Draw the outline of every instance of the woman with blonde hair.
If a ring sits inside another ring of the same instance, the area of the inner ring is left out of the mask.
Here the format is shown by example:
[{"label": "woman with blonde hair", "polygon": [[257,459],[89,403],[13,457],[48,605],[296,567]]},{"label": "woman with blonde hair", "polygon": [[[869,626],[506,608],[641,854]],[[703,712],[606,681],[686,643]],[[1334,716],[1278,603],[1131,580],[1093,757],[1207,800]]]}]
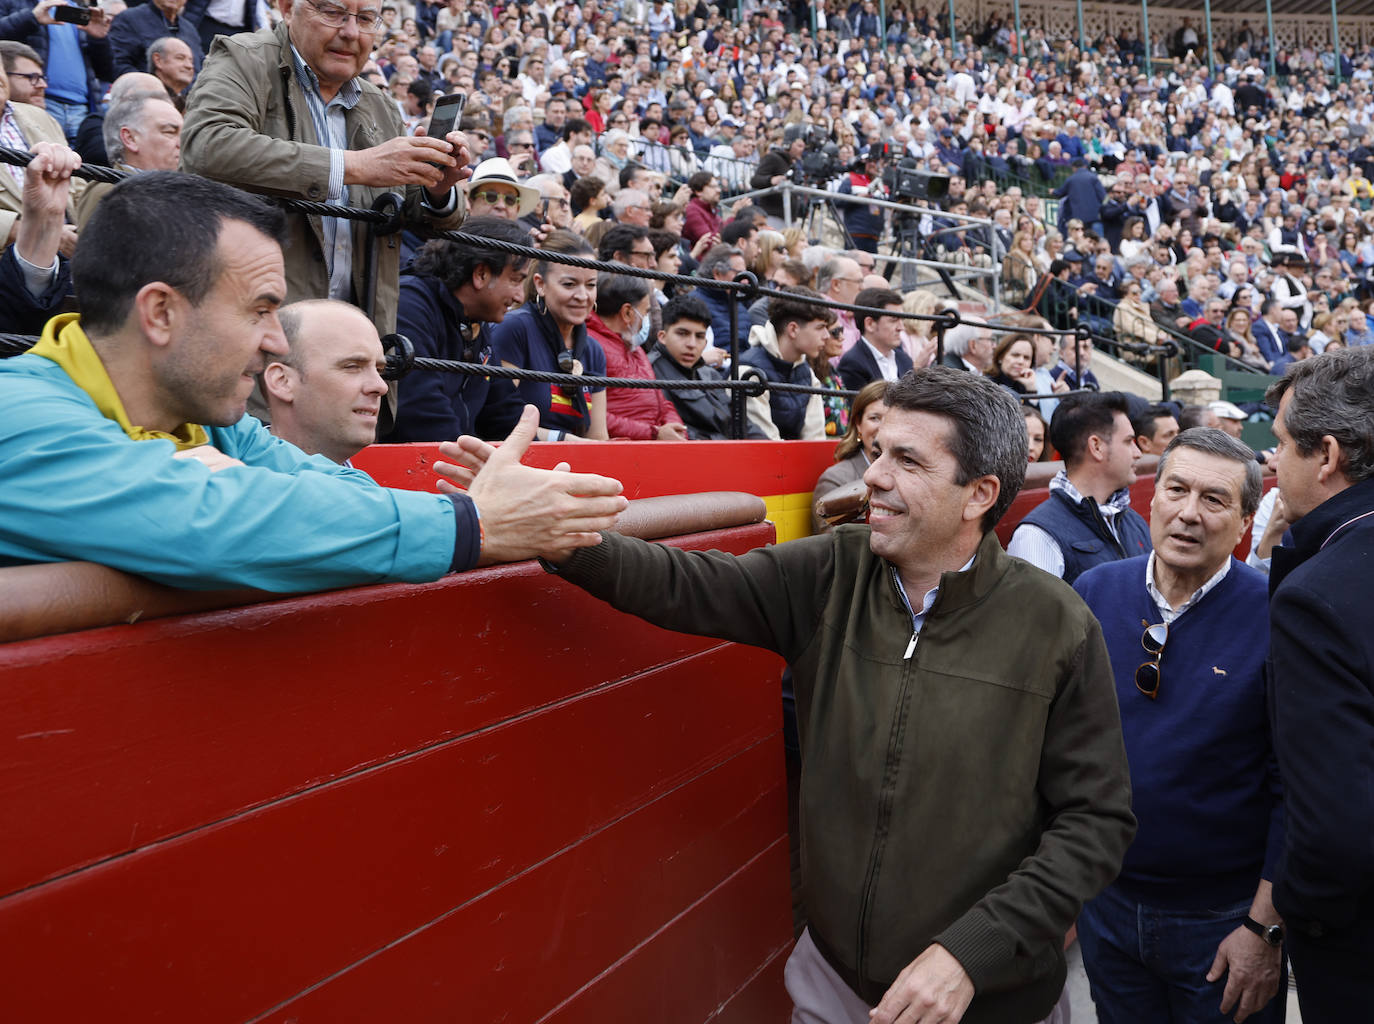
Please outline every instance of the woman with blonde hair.
[{"label": "woman with blonde hair", "polygon": [[[1160,329],[1153,319],[1149,306],[1142,301],[1142,286],[1132,278],[1123,283],[1123,294],[1117,305],[1113,318],[1113,330],[1118,341],[1149,345],[1157,344],[1161,336]],[[1130,362],[1141,363],[1153,360],[1153,356],[1123,350],[1120,355]]]},{"label": "woman with blonde hair", "polygon": [[807,242],[804,228],[798,224],[785,229],[783,233],[784,245],[790,259],[801,260],[803,251],[806,247]]},{"label": "woman with blonde hair", "polygon": [[759,281],[769,281],[774,273],[789,257],[785,244],[785,237],[783,233],[771,230],[759,231],[757,239],[758,251],[752,269]]},{"label": "woman with blonde hair", "polygon": [[[916,369],[930,364],[935,353],[935,343],[931,321],[904,319],[902,330],[902,346],[912,358]],[[933,292],[923,289],[915,289],[904,296],[902,307],[904,312],[922,315],[932,315],[938,312],[939,300]]]}]

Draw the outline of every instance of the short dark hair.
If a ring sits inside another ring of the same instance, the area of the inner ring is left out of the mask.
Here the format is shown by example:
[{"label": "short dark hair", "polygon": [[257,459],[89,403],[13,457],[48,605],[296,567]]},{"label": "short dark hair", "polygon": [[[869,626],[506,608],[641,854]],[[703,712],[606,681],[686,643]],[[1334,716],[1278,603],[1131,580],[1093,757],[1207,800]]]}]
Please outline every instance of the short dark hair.
[{"label": "short dark hair", "polygon": [[770,298],[768,305],[768,319],[777,333],[781,334],[787,324],[792,322],[807,323],[821,319],[829,325],[835,323],[836,315],[828,306],[817,302],[797,301],[804,298],[824,300],[819,293],[809,288],[801,286],[788,286],[778,289],[786,295]]},{"label": "short dark hair", "polygon": [[569,190],[570,202],[573,208],[580,211],[586,209],[590,202],[605,190],[605,182],[597,176],[589,176],[577,178]]},{"label": "short dark hair", "polygon": [[611,260],[616,252],[630,253],[633,242],[648,237],[648,229],[637,225],[615,224],[601,238],[598,249],[598,259],[605,261]]},{"label": "short dark hair", "polygon": [[1173,418],[1175,414],[1171,407],[1160,404],[1149,404],[1132,418],[1132,429],[1135,436],[1153,437],[1157,427],[1157,420],[1166,417]]},{"label": "short dark hair", "polygon": [[582,118],[569,118],[563,126],[562,137],[565,141],[570,139],[575,134],[584,134],[593,130],[589,122]]},{"label": "short dark hair", "polygon": [[1083,460],[1089,437],[1096,436],[1108,441],[1114,436],[1115,416],[1119,412],[1129,418],[1129,406],[1124,396],[1116,392],[1102,392],[1068,396],[1060,400],[1052,419],[1050,429],[1050,440],[1055,450],[1059,452],[1068,469],[1072,469]]},{"label": "short dark hair", "polygon": [[659,258],[670,249],[678,245],[680,241],[680,236],[673,232],[662,229],[651,228],[648,232],[649,239],[654,248],[655,258]]},{"label": "short dark hair", "polygon": [[682,320],[688,320],[702,324],[707,327],[711,326],[711,314],[703,302],[693,294],[673,296],[661,308],[661,325],[664,330]]},{"label": "short dark hair", "polygon": [[623,305],[639,303],[650,293],[650,284],[648,280],[630,275],[603,271],[598,273],[597,284],[596,310],[599,316],[605,317],[618,313]]},{"label": "short dark hair", "polygon": [[703,170],[691,175],[687,180],[687,184],[689,189],[693,195],[700,194],[710,183],[716,176],[712,172]]},{"label": "short dark hair", "polygon": [[[508,267],[522,268],[527,262],[526,257],[440,238],[427,242],[410,267],[415,274],[436,278],[451,292],[470,282],[477,266],[485,266],[498,277]],[[461,230],[465,233],[493,240],[528,246],[532,242],[527,227],[520,222],[492,216],[471,217],[463,223]]]},{"label": "short dark hair", "polygon": [[1277,409],[1284,395],[1292,395],[1284,416],[1284,424],[1298,452],[1306,457],[1319,449],[1323,437],[1329,435],[1337,441],[1345,461],[1342,471],[1351,484],[1374,478],[1374,418],[1369,414],[1374,402],[1374,347],[1356,347],[1331,352],[1293,363],[1282,377],[1267,389],[1266,402]]},{"label": "short dark hair", "polygon": [[723,227],[720,233],[720,239],[723,244],[732,245],[738,245],[740,241],[746,239],[758,231],[758,226],[751,221],[742,221],[735,219]]},{"label": "short dark hair", "polygon": [[629,161],[620,169],[618,181],[621,189],[630,187],[635,176],[639,171],[646,170],[644,166],[634,161]]},{"label": "short dark hair", "polygon": [[[900,307],[903,302],[902,296],[894,290],[885,288],[867,288],[860,291],[856,296],[854,305],[878,308],[883,308],[894,305]],[[855,313],[856,324],[860,332],[864,333],[867,329],[866,325],[868,321],[877,319],[877,314]]]},{"label": "short dark hair", "polygon": [[287,239],[286,219],[281,209],[234,187],[193,175],[169,171],[151,171],[128,177],[108,192],[83,230],[71,267],[84,329],[89,333],[111,333],[121,328],[130,314],[136,293],[147,284],[160,281],[175,289],[193,305],[198,305],[215,285],[220,273],[216,252],[223,221],[242,221],[283,247]]},{"label": "short dark hair", "polygon": [[1023,485],[1028,461],[1028,440],[1021,407],[1009,391],[984,376],[942,366],[933,366],[911,371],[888,385],[883,401],[889,410],[918,411],[946,417],[953,425],[949,449],[959,469],[955,481],[960,487],[988,474],[998,478],[1000,485],[998,497],[982,518],[983,533],[990,531],[1008,510]]}]

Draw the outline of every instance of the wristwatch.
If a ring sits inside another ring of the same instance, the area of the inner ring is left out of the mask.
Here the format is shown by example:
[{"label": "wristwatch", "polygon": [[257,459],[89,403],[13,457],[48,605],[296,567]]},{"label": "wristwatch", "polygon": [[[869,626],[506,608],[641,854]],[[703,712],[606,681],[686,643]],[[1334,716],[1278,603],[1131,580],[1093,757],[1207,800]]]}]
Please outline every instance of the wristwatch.
[{"label": "wristwatch", "polygon": [[1243,920],[1243,925],[1248,929],[1260,937],[1269,945],[1275,947],[1281,946],[1284,940],[1284,933],[1282,925],[1278,924],[1268,925],[1263,925],[1247,915]]}]

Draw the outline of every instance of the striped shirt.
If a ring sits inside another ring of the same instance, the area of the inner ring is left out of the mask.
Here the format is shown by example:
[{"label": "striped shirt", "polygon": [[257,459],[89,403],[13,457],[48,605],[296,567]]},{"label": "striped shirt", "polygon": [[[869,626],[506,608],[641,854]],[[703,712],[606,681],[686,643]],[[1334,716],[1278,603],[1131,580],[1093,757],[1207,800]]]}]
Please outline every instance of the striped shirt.
[{"label": "striped shirt", "polygon": [[[363,92],[358,78],[348,80],[328,102],[324,101],[316,74],[305,62],[293,45],[291,50],[294,70],[307,102],[318,143],[330,149],[330,174],[326,201],[329,205],[348,206],[348,188],[344,181],[345,153],[348,149],[345,116],[358,102]],[[351,258],[351,223],[332,217],[322,217],[321,221],[325,255],[329,271],[329,297],[352,302]]]}]

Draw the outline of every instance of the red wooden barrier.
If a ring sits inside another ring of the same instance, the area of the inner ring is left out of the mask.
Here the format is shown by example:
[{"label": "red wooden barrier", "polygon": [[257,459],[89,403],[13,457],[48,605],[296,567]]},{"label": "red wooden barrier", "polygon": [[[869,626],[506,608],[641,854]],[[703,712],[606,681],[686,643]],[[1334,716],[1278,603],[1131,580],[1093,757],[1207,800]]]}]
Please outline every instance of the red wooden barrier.
[{"label": "red wooden barrier", "polygon": [[[0,646],[0,823],[0,978],[5,1020],[404,1021],[782,1020],[788,1010],[779,970],[791,938],[777,659],[761,651],[665,632],[614,612],[526,563],[449,578],[434,585],[368,588]],[[768,525],[693,536],[686,545],[742,551],[773,539]]]}]

